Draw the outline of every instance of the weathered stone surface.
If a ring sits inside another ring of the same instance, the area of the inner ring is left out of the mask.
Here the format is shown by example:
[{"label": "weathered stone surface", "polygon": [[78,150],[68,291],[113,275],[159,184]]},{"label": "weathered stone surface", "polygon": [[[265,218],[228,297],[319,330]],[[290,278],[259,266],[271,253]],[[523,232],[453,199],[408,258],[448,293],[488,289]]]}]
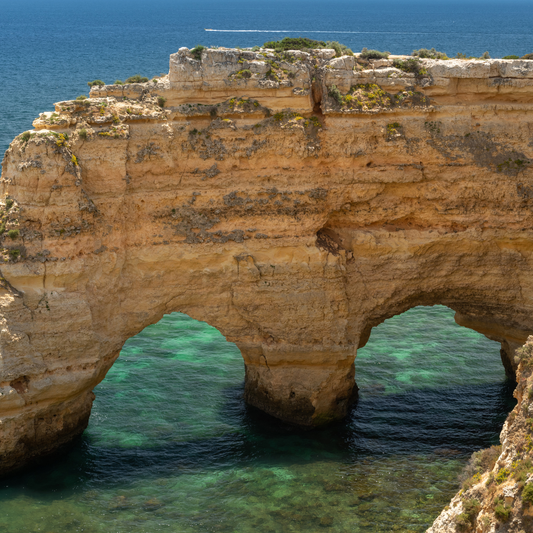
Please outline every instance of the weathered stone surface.
[{"label": "weathered stone surface", "polygon": [[[353,394],[355,351],[367,342],[372,328],[387,318],[418,305],[444,304],[457,311],[456,321],[502,343],[502,356],[508,372],[514,373],[513,352],[532,332],[533,283],[533,79],[473,78],[443,67],[439,78],[357,63],[353,58],[321,59],[310,52],[279,56],[270,51],[207,50],[198,62],[183,48],[171,58],[170,75],[144,84],[93,88],[88,102],[67,101],[56,104],[55,115],[43,113],[35,123],[36,130],[17,137],[5,154],[2,173],[2,213],[0,375],[0,470],[5,472],[54,449],[82,431],[88,420],[93,388],[104,378],[126,340],[166,314],[177,310],[216,327],[240,348],[246,366],[246,401],[283,420],[311,427],[344,416]],[[339,76],[348,87],[336,100],[331,91]],[[234,73],[248,65],[253,77],[237,79]],[[263,72],[266,61],[273,73]]]}]

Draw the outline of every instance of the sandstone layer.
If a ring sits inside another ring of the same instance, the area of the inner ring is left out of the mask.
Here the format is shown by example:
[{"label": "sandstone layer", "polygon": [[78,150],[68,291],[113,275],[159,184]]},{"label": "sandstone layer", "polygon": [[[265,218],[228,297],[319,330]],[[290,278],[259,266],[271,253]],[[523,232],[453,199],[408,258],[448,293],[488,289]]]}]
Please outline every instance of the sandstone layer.
[{"label": "sandstone layer", "polygon": [[477,60],[422,61],[414,66],[389,60],[363,62],[353,57],[336,58],[333,51],[275,53],[224,49],[204,49],[199,60],[186,48],[171,56],[169,75],[141,84],[92,88],[90,99],[60,102],[34,121],[35,130],[16,137],[3,160],[0,231],[2,235],[0,370],[0,472],[6,472],[71,440],[87,426],[95,386],[105,377],[127,339],[176,310],[213,325],[240,348],[246,368],[245,399],[251,404],[287,422],[312,427],[343,417],[354,394],[355,352],[366,343],[374,326],[414,306],[442,304],[455,310],[457,322],[501,343],[502,360],[510,376],[516,369],[513,354],[533,330],[533,169],[533,61]]}]

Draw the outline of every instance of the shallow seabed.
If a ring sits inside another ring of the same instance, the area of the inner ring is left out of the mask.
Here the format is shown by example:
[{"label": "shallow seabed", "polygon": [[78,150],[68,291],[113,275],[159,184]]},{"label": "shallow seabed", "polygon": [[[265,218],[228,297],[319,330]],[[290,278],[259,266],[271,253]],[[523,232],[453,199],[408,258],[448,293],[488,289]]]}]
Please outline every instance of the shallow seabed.
[{"label": "shallow seabed", "polygon": [[502,423],[514,404],[511,385],[506,382],[497,344],[454,323],[452,310],[439,306],[412,310],[375,328],[367,346],[358,352],[356,380],[360,387],[360,399],[346,421],[321,431],[297,432],[244,405],[242,398],[244,370],[240,352],[212,327],[175,312],[128,341],[106,379],[95,389],[96,399],[89,428],[70,451],[34,470],[4,480],[0,486],[0,531],[8,533],[33,532],[149,533],[160,532],[355,532],[424,532],[458,489],[457,477],[472,451],[497,443]]}]

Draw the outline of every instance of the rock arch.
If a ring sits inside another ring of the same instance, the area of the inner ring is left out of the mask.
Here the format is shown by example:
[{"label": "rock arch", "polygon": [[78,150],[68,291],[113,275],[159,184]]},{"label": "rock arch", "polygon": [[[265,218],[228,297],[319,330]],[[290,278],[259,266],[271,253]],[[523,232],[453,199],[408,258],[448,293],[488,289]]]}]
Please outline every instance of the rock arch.
[{"label": "rock arch", "polygon": [[[246,367],[245,400],[271,414],[293,423],[315,426],[344,416],[353,393],[354,357],[374,325],[415,305],[443,304],[457,311],[457,321],[501,342],[507,371],[513,373],[513,351],[533,329],[532,242],[533,170],[533,61],[425,61],[427,75],[415,77],[383,61],[358,67],[353,57],[332,58],[333,51],[297,52],[285,57],[237,50],[204,50],[200,62],[185,49],[171,56],[169,76],[143,84],[93,88],[90,99],[61,102],[34,122],[35,130],[16,137],[3,160],[0,368],[0,472],[8,471],[71,440],[85,428],[92,403],[92,389],[103,378],[126,340],[167,312],[180,311],[215,327],[240,348]],[[279,76],[273,77],[266,59],[278,61]],[[250,79],[238,75],[243,64],[249,66]],[[335,84],[342,99],[330,95]]]}]

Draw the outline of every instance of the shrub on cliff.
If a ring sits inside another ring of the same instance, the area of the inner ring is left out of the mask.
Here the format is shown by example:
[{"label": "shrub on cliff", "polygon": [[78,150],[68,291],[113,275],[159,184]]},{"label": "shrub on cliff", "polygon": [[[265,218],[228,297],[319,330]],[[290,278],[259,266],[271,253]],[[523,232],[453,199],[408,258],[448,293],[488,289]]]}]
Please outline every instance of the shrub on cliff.
[{"label": "shrub on cliff", "polygon": [[528,53],[521,57],[521,59],[524,59],[533,60],[533,53]]},{"label": "shrub on cliff", "polygon": [[201,61],[201,55],[202,51],[206,49],[206,47],[202,45],[198,44],[196,47],[191,50],[190,51],[190,52],[195,60]]},{"label": "shrub on cliff", "polygon": [[434,48],[428,49],[422,48],[418,50],[413,50],[412,55],[413,56],[421,58],[434,59],[444,59],[442,60],[448,59],[447,53],[439,52]]},{"label": "shrub on cliff", "polygon": [[148,78],[147,77],[143,77],[139,74],[134,75],[126,79],[125,83],[127,84],[134,83],[143,83],[148,82]]},{"label": "shrub on cliff", "polygon": [[521,347],[515,350],[515,363],[518,364],[523,360],[528,360],[532,359],[533,353],[533,336],[529,336],[525,344]]},{"label": "shrub on cliff", "polygon": [[81,139],[86,140],[87,138],[87,130],[84,128],[83,128],[79,130],[78,134]]},{"label": "shrub on cliff", "polygon": [[114,85],[123,85],[124,83],[123,81],[119,80],[115,80]]},{"label": "shrub on cliff", "polygon": [[422,76],[427,75],[427,70],[424,68],[419,59],[410,58],[406,60],[395,59],[393,62],[394,67],[405,72],[413,73],[417,76]]},{"label": "shrub on cliff", "polygon": [[511,512],[511,507],[505,504],[503,498],[497,497],[494,501],[495,506],[494,509],[494,513],[497,519],[501,522],[505,522],[509,520]]},{"label": "shrub on cliff", "polygon": [[102,80],[98,79],[94,80],[90,82],[87,82],[87,83],[89,87],[98,86],[105,86],[105,84]]},{"label": "shrub on cliff", "polygon": [[505,56],[501,59],[519,59],[519,56],[515,55],[508,55],[506,56]]},{"label": "shrub on cliff", "polygon": [[326,44],[326,48],[334,49],[336,53],[336,57],[340,57],[345,55],[352,56],[354,55],[352,50],[345,45],[340,43],[336,41],[328,41]]},{"label": "shrub on cliff", "polygon": [[501,446],[492,446],[492,447],[474,452],[471,457],[461,476],[461,481],[465,481],[479,473],[479,475],[492,470],[501,452]]},{"label": "shrub on cliff", "polygon": [[269,79],[276,82],[280,82],[280,80],[277,74],[274,70],[270,69],[266,72],[265,77],[267,79]]},{"label": "shrub on cliff", "polygon": [[239,71],[235,74],[235,78],[238,79],[248,79],[252,77],[252,72],[248,69],[244,69]]},{"label": "shrub on cliff", "polygon": [[528,483],[524,488],[522,492],[522,501],[529,504],[533,504],[533,483]]},{"label": "shrub on cliff", "polygon": [[342,94],[336,85],[332,85],[329,90],[328,92],[329,96],[335,100],[336,100],[339,105],[342,105],[343,101],[343,97]]},{"label": "shrub on cliff", "polygon": [[386,59],[390,56],[390,52],[387,51],[383,52],[375,50],[368,50],[367,48],[363,48],[360,55],[361,58],[369,60],[370,59]]},{"label": "shrub on cliff", "polygon": [[456,517],[456,523],[459,530],[464,531],[469,530],[474,523],[477,515],[480,511],[481,507],[479,500],[475,499],[466,499],[462,501],[463,509],[463,513],[462,513]]},{"label": "shrub on cliff", "polygon": [[7,232],[7,236],[11,239],[14,240],[18,238],[19,234],[19,230],[17,229],[12,229]]},{"label": "shrub on cliff", "polygon": [[79,101],[87,100],[87,96],[85,95],[81,95],[77,97],[76,100]]},{"label": "shrub on cliff", "polygon": [[336,41],[329,41],[325,42],[301,37],[296,38],[286,37],[279,41],[270,41],[263,44],[264,48],[269,48],[273,49],[277,52],[280,52],[290,50],[299,50],[322,49],[333,49],[336,53],[336,57],[340,57],[344,55],[353,55],[353,51],[345,45]]},{"label": "shrub on cliff", "polygon": [[264,43],[263,47],[273,49],[277,51],[297,50],[314,49],[320,49],[327,48],[326,42],[300,37],[296,38],[290,37],[286,37],[279,41],[269,41]]},{"label": "shrub on cliff", "polygon": [[157,99],[158,105],[162,108],[164,108],[166,103],[166,98],[159,96]]}]

